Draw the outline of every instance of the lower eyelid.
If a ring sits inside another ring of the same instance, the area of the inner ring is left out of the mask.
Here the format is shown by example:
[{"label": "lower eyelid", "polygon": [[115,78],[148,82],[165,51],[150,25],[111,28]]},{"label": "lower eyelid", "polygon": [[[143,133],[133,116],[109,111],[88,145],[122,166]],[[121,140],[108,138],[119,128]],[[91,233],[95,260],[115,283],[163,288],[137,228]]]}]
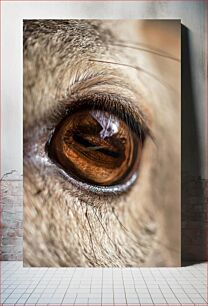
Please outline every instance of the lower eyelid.
[{"label": "lower eyelid", "polygon": [[128,192],[130,188],[136,181],[138,177],[138,174],[134,174],[129,181],[123,184],[112,186],[104,187],[106,186],[100,186],[90,185],[86,183],[81,182],[76,180],[72,177],[68,175],[67,174],[63,169],[59,169],[58,171],[62,176],[64,178],[76,187],[76,188],[87,191],[88,193],[95,194],[103,196],[110,196],[122,194]]}]

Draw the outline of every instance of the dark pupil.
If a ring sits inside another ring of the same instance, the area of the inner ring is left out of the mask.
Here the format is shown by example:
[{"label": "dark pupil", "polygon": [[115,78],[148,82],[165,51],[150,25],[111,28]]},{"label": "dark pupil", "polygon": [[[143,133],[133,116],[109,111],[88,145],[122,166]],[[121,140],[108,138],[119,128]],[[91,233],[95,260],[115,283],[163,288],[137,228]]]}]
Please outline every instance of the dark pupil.
[{"label": "dark pupil", "polygon": [[78,135],[78,134],[73,136],[73,140],[79,144],[85,147],[89,150],[96,152],[100,152],[110,157],[119,158],[120,155],[119,152],[114,151],[106,149],[105,148],[101,146],[97,146],[92,143],[90,143],[86,138],[85,140],[84,135]]},{"label": "dark pupil", "polygon": [[122,179],[131,168],[137,153],[138,141],[137,143],[136,136],[129,129],[123,121],[112,115],[106,112],[98,111],[81,111],[73,114],[67,118],[64,121],[57,130],[51,140],[53,158],[63,167],[66,172],[82,180],[90,182],[99,185],[111,185],[116,183]]}]

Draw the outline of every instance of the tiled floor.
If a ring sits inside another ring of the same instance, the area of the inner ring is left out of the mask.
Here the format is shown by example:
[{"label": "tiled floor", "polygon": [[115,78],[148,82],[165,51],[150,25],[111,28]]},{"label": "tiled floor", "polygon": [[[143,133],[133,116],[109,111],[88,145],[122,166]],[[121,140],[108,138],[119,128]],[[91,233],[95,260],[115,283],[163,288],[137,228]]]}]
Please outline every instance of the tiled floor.
[{"label": "tiled floor", "polygon": [[23,268],[22,262],[1,262],[1,305],[24,304],[42,304],[93,305],[152,305],[156,304],[183,305],[187,304],[192,305],[207,305],[207,264],[201,264],[180,268],[128,268],[124,269],[78,268]]}]

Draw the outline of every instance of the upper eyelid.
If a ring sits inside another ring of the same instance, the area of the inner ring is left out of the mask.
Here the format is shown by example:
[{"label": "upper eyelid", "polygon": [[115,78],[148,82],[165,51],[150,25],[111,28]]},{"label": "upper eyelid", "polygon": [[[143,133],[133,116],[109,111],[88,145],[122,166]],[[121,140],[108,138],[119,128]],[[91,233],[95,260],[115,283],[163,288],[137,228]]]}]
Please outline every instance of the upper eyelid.
[{"label": "upper eyelid", "polygon": [[112,93],[107,93],[96,91],[88,91],[88,93],[83,95],[81,94],[75,96],[71,95],[67,98],[59,102],[57,106],[51,109],[50,115],[47,116],[47,122],[51,121],[52,125],[52,128],[71,113],[80,110],[84,108],[97,109],[110,112],[119,117],[126,122],[128,126],[130,126],[139,136],[143,132],[153,138],[153,136],[149,124],[149,120],[144,113],[137,107],[135,107],[133,102],[130,98],[124,97],[118,94]]},{"label": "upper eyelid", "polygon": [[128,118],[132,118],[136,125],[152,138],[154,138],[152,134],[150,123],[150,114],[143,110],[138,100],[143,100],[142,96],[136,96],[132,89],[120,79],[110,75],[106,76],[97,74],[88,78],[75,81],[65,93],[58,101],[55,106],[52,107],[46,117],[48,124],[51,120],[52,125],[55,125],[63,119],[73,111],[75,111],[85,107],[97,108],[113,112],[128,123]]}]

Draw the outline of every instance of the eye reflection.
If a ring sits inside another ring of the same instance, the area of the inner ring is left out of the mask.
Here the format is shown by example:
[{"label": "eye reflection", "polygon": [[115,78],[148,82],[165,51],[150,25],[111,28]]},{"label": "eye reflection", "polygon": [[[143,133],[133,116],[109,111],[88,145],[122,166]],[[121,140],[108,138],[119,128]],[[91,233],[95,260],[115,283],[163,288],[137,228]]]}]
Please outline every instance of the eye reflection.
[{"label": "eye reflection", "polygon": [[101,186],[109,186],[121,183],[128,180],[131,176],[138,168],[141,157],[143,141],[136,134],[125,122],[109,112],[97,110],[78,111],[70,115],[66,118],[57,126],[48,146],[48,156],[68,174],[76,179],[89,184]]}]

